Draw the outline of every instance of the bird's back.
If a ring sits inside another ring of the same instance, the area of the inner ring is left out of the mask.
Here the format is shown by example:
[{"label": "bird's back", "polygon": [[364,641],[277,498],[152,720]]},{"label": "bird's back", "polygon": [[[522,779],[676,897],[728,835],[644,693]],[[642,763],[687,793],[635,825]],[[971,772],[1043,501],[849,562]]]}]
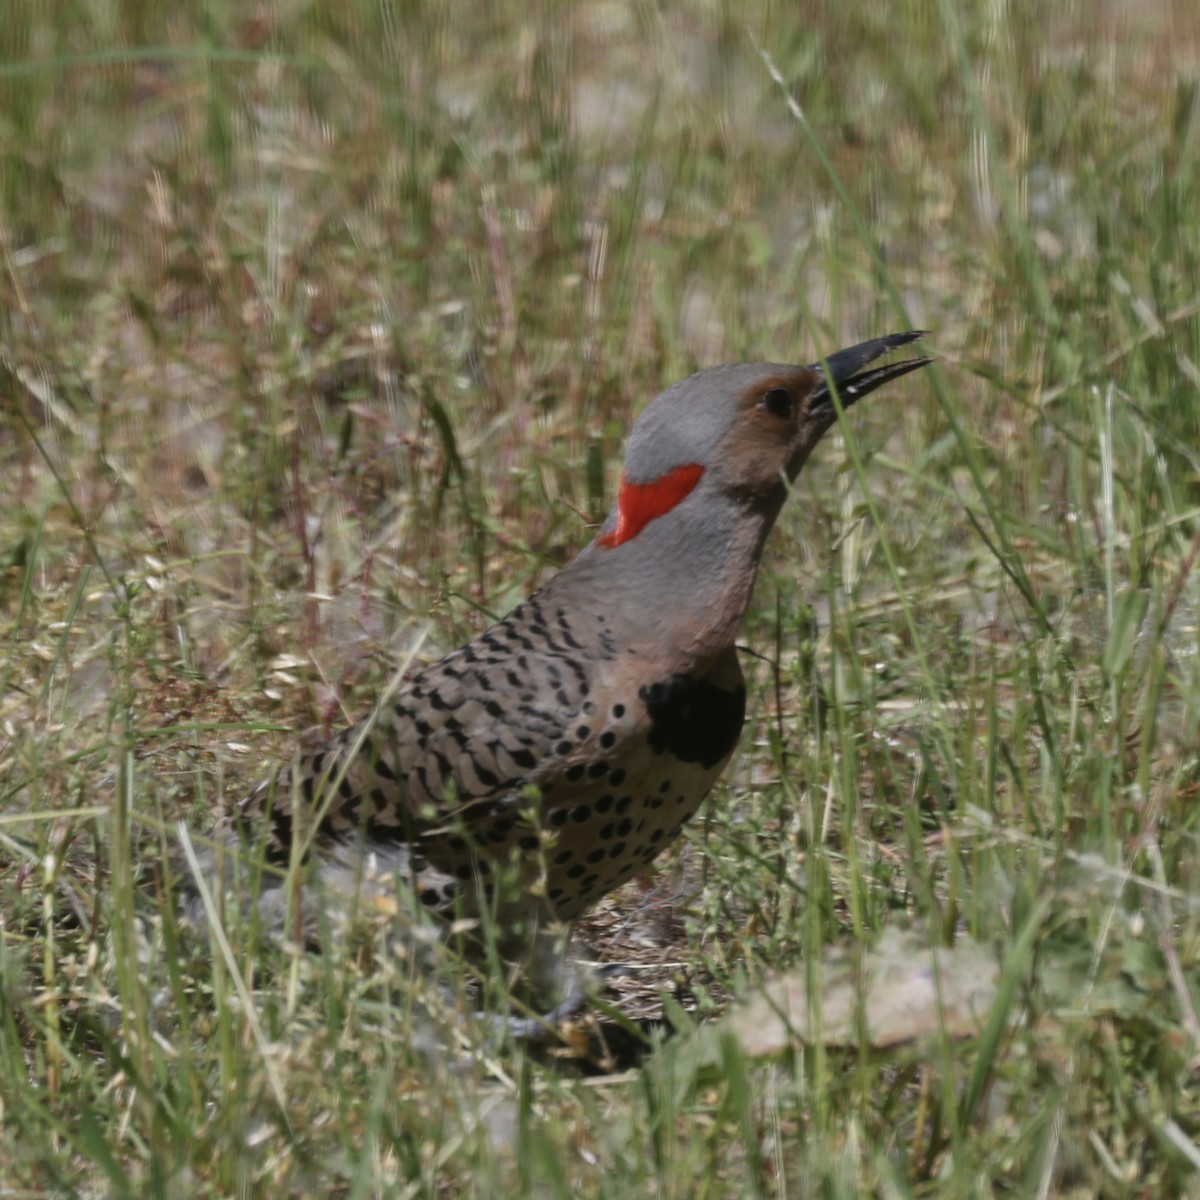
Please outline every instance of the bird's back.
[{"label": "bird's back", "polygon": [[516,904],[568,920],[649,863],[672,842],[715,782],[741,733],[745,696],[740,669],[732,649],[705,677],[659,674],[653,661],[622,663],[616,636],[601,620],[581,619],[543,590],[471,642],[418,674],[383,708],[255,790],[234,814],[244,833],[266,829],[267,858],[282,866],[295,854],[297,837],[317,853],[350,848],[400,868],[424,906],[442,912],[473,911],[510,864]]}]

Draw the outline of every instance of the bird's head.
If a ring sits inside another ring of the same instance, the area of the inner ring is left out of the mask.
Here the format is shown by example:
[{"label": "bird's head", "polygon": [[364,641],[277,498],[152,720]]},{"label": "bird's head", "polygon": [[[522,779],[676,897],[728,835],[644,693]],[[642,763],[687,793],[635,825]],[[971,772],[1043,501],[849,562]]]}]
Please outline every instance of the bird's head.
[{"label": "bird's head", "polygon": [[638,419],[630,439],[616,505],[597,538],[598,547],[609,550],[636,538],[650,525],[696,496],[692,503],[712,502],[718,495],[776,512],[793,480],[819,440],[836,421],[835,392],[843,410],[885,383],[929,363],[929,357],[915,358],[867,370],[862,369],[886,353],[921,338],[922,332],[908,332],[875,339],[840,351],[813,365],[739,364],[709,368],[669,388],[656,397]]}]

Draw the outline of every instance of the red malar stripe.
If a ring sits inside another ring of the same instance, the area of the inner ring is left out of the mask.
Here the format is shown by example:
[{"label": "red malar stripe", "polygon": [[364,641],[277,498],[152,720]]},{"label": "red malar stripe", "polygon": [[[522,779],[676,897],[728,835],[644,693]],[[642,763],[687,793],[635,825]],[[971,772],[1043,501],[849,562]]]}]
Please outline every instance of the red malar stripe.
[{"label": "red malar stripe", "polygon": [[601,547],[614,548],[637,536],[649,523],[673,509],[693,490],[703,474],[705,468],[697,463],[678,467],[650,483],[644,484],[628,483],[623,472],[618,497],[616,526],[613,531],[600,537],[597,542]]}]

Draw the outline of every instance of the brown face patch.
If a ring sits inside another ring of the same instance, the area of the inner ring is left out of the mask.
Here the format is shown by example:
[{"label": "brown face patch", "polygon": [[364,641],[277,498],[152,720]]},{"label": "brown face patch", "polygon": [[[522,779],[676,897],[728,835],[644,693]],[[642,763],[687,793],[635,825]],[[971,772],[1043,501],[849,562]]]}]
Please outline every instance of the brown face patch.
[{"label": "brown face patch", "polygon": [[723,484],[728,490],[750,496],[762,496],[777,490],[785,474],[793,474],[822,432],[808,417],[807,403],[820,378],[808,367],[798,367],[758,381],[738,400],[738,416],[723,439],[715,459]]}]

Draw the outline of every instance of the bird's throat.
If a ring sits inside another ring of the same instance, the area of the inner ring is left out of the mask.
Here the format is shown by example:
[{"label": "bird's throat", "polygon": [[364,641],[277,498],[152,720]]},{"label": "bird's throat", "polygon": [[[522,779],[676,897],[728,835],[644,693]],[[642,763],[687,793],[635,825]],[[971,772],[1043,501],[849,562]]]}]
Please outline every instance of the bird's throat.
[{"label": "bird's throat", "polygon": [[635,537],[651,522],[671,511],[691,493],[704,473],[704,467],[698,464],[687,464],[675,468],[649,483],[632,483],[623,472],[618,496],[615,528],[597,539],[597,545],[606,549],[612,549]]}]

